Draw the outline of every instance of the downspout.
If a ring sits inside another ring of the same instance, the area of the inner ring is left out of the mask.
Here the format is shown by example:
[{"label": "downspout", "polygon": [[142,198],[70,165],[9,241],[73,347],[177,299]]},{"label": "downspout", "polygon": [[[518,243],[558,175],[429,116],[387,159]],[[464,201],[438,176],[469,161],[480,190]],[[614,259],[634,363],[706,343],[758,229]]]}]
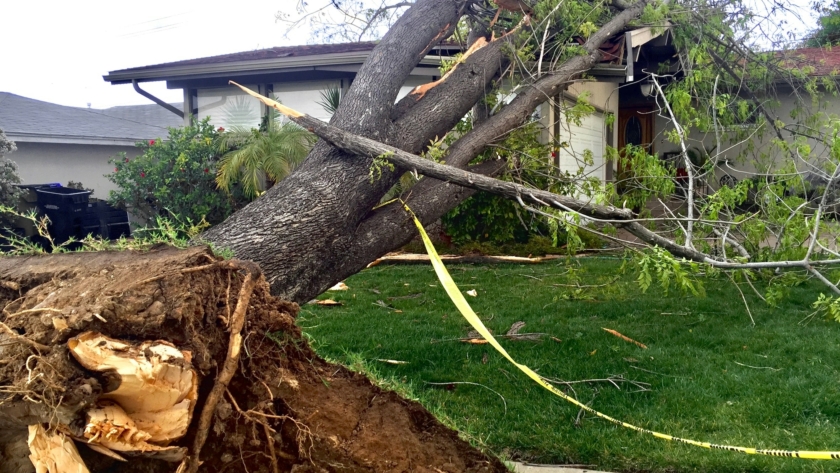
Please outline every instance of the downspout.
[{"label": "downspout", "polygon": [[136,92],[145,97],[151,100],[155,103],[163,107],[179,116],[179,117],[184,118],[184,112],[173,106],[156,97],[148,92],[140,88],[136,79],[132,79],[132,84]]}]

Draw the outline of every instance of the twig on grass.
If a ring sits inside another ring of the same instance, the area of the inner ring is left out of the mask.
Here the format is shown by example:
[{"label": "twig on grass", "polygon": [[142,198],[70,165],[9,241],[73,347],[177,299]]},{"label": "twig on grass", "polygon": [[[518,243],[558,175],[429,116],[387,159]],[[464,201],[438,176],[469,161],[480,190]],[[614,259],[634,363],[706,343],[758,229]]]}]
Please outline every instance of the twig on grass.
[{"label": "twig on grass", "polygon": [[247,272],[245,279],[241,287],[238,300],[230,321],[230,337],[226,359],[201,413],[191,456],[185,459],[186,467],[183,471],[187,473],[196,473],[200,465],[200,453],[207,438],[212,420],[218,403],[221,399],[236,371],[241,353],[242,343],[242,337],[241,332],[245,324],[247,309],[260,272],[259,268],[255,264],[248,262],[231,262],[231,266],[243,269]]},{"label": "twig on grass", "polygon": [[471,382],[436,382],[438,383],[424,381],[424,384],[436,386],[440,386],[461,385],[472,385],[482,387],[494,393],[502,399],[504,406],[504,411],[506,416],[507,410],[507,406],[505,398],[501,394],[494,390],[482,384]]},{"label": "twig on grass", "polygon": [[628,337],[614,330],[602,327],[602,331],[603,330],[621,339],[634,344],[644,349],[648,349],[648,347],[644,344]]},{"label": "twig on grass", "polygon": [[[582,419],[585,414],[585,409],[581,408],[578,413],[577,415],[574,423],[575,427],[579,428],[581,425]],[[585,405],[589,407],[597,396],[598,393],[597,390],[593,393],[593,398]]]},{"label": "twig on grass", "polygon": [[765,367],[753,366],[741,363],[740,363],[736,361],[734,363],[738,365],[754,369],[768,369],[774,371],[778,371],[782,370],[781,368]]},{"label": "twig on grass", "polygon": [[657,375],[676,378],[685,379],[692,379],[689,377],[671,375],[660,373],[642,368],[635,366],[631,365],[630,367],[637,370]]},{"label": "twig on grass", "polygon": [[738,290],[744,304],[753,326],[756,325],[748,303],[745,297],[743,292],[730,274],[726,273],[728,277],[733,284]]},{"label": "twig on grass", "polygon": [[638,388],[641,391],[650,391],[651,384],[635,380],[627,379],[621,376],[609,376],[611,377],[600,379],[589,379],[570,381],[565,381],[553,378],[542,377],[542,379],[553,384],[560,384],[568,386],[575,384],[607,383],[612,385],[617,389],[621,389],[618,383],[622,382],[631,384]]}]

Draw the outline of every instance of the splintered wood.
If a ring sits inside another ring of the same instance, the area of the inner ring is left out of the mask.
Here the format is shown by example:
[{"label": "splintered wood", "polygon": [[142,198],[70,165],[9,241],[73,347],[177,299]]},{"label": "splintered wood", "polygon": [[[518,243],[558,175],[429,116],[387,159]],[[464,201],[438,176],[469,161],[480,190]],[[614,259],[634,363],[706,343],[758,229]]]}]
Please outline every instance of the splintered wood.
[{"label": "splintered wood", "polygon": [[197,398],[198,378],[190,364],[190,353],[180,351],[172,344],[162,341],[147,341],[134,345],[107,337],[95,332],[86,332],[68,341],[71,354],[86,368],[95,371],[114,371],[120,375],[121,382],[117,389],[102,396],[103,404],[88,412],[88,421],[84,434],[89,443],[96,443],[115,451],[140,453],[171,461],[182,461],[187,449],[165,446],[186,434]]},{"label": "splintered wood", "polygon": [[35,467],[36,473],[90,473],[81,458],[77,449],[72,440],[62,433],[56,432],[49,432],[40,425],[31,425],[29,431],[28,444],[31,452],[29,457]]},{"label": "splintered wood", "polygon": [[[98,405],[87,411],[87,419],[82,438],[98,452],[123,460],[117,452],[175,462],[183,461],[187,448],[167,446],[171,442],[184,436],[190,423],[198,394],[198,377],[190,363],[191,354],[163,341],[147,341],[135,344],[110,338],[96,332],[86,332],[67,341],[70,352],[77,361],[87,369],[100,372],[110,371],[119,374],[120,384],[116,389],[102,396]],[[29,443],[32,461],[38,473],[88,472],[71,440],[62,433],[47,433],[41,425],[32,425],[30,429]],[[68,426],[59,426],[60,430],[71,431]]]}]

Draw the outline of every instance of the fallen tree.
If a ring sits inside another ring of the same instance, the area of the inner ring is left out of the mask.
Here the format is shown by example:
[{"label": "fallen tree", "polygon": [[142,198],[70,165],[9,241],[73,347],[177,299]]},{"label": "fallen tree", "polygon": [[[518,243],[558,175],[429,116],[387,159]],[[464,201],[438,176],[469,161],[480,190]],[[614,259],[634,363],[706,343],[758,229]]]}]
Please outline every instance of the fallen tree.
[{"label": "fallen tree", "polygon": [[2,311],[0,338],[0,471],[6,473],[43,472],[165,472],[184,471],[247,471],[256,472],[347,470],[355,471],[506,472],[501,462],[476,451],[418,404],[377,388],[363,376],[322,361],[308,347],[294,322],[298,306],[272,297],[259,270],[253,264],[219,259],[203,247],[186,250],[162,248],[151,250],[0,259]]}]

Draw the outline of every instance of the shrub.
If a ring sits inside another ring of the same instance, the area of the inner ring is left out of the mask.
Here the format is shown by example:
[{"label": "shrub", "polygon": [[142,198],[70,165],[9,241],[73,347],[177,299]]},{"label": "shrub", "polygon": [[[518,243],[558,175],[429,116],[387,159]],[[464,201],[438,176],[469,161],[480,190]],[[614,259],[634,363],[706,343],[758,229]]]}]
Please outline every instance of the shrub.
[{"label": "shrub", "polygon": [[216,143],[219,133],[209,122],[209,118],[181,128],[170,128],[168,139],[136,143],[143,152],[141,156],[130,160],[123,152],[109,161],[115,165],[114,172],[106,176],[119,187],[116,191],[111,191],[108,200],[111,205],[127,209],[134,215],[146,222],[154,222],[158,216],[188,224],[194,224],[204,220],[211,224],[219,223],[244,203],[240,193],[231,195],[217,190],[215,181],[218,165],[219,155]]},{"label": "shrub", "polygon": [[18,174],[17,164],[4,156],[17,150],[15,143],[8,139],[2,129],[0,129],[0,205],[12,207],[16,206],[20,197],[21,191],[16,185],[22,183]]}]

